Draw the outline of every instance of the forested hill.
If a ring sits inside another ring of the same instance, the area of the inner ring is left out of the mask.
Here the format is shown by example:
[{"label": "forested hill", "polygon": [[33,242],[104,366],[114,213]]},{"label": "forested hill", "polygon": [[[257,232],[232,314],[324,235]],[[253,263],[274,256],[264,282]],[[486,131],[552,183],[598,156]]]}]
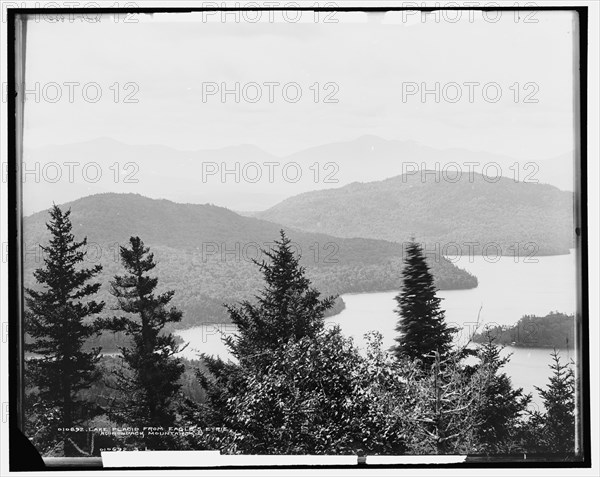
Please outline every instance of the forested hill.
[{"label": "forested hill", "polygon": [[[450,170],[445,177],[434,172],[400,175],[383,181],[364,183],[353,183],[340,188],[305,193],[290,198],[255,216],[308,231],[318,231],[344,237],[361,237],[403,242],[414,236],[427,243],[459,244],[466,253],[469,247],[462,244],[471,242],[482,244],[499,243],[503,255],[512,255],[515,243],[521,244],[521,255],[535,254],[539,255],[566,254],[573,245],[573,194],[549,185],[519,182],[506,178],[491,182],[495,178],[465,171],[458,181]],[[527,242],[534,243],[525,248]],[[496,247],[488,250],[493,253]]]},{"label": "forested hill", "polygon": [[574,315],[567,315],[563,313],[554,312],[542,317],[530,315],[523,316],[514,326],[507,327],[498,326],[490,328],[475,335],[473,341],[479,343],[487,342],[487,331],[491,334],[497,344],[524,347],[544,347],[562,349],[573,349],[575,345],[574,340],[575,324]]},{"label": "forested hill", "polygon": [[[227,209],[211,205],[179,204],[164,200],[151,199],[135,194],[118,194],[108,193],[86,197],[61,206],[70,210],[74,236],[78,241],[87,236],[88,242],[87,264],[101,263],[104,269],[99,279],[102,283],[101,296],[107,303],[107,314],[116,303],[109,293],[109,281],[114,275],[124,273],[118,259],[118,246],[126,244],[130,236],[138,235],[153,251],[158,265],[156,269],[160,289],[175,289],[174,303],[184,311],[183,328],[204,322],[224,322],[228,319],[222,304],[253,298],[262,286],[260,274],[251,258],[259,258],[258,247],[268,248],[279,236],[281,225],[263,220],[241,216]],[[392,242],[364,239],[341,239],[325,234],[302,232],[285,227],[286,232],[303,256],[301,261],[316,286],[323,294],[399,290],[402,258],[402,245]],[[24,218],[25,286],[34,286],[32,271],[42,265],[42,254],[38,245],[46,245],[49,237],[45,224],[50,219],[46,211]],[[439,289],[468,288],[476,286],[476,278],[443,259],[429,261]],[[344,305],[338,301],[336,312]]]}]

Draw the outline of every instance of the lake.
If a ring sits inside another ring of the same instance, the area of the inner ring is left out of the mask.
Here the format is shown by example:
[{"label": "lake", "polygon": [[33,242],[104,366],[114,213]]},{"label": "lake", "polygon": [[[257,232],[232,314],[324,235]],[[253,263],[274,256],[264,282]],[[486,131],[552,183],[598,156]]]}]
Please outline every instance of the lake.
[{"label": "lake", "polygon": [[[458,337],[459,342],[464,343],[469,332],[473,330],[480,311],[480,326],[488,324],[513,325],[525,314],[544,316],[552,311],[571,313],[576,312],[576,265],[574,251],[567,255],[537,257],[530,259],[507,257],[447,257],[458,266],[477,276],[479,283],[476,289],[441,291],[437,295],[442,298],[442,307],[446,312],[446,321],[464,330]],[[398,315],[393,310],[397,307],[394,298],[397,292],[350,294],[342,296],[347,307],[339,314],[326,319],[327,325],[339,324],[344,334],[352,336],[359,347],[364,345],[363,335],[372,330],[382,332],[385,347],[393,346]],[[506,347],[505,353],[514,352],[511,360],[504,369],[511,377],[514,385],[534,394],[534,406],[541,404],[533,386],[545,386],[551,373],[547,365],[551,362],[550,349]],[[230,324],[211,324],[176,332],[183,340],[190,343],[183,356],[194,359],[199,351],[227,358],[230,354],[220,340],[221,333],[235,333],[235,326]],[[566,358],[574,358],[573,350],[564,349],[560,353]]]}]

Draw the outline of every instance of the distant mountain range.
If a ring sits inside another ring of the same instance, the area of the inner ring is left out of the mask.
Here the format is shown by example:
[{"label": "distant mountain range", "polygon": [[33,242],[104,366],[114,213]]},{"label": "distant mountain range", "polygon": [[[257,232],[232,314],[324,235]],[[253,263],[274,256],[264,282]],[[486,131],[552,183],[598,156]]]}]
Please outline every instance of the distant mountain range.
[{"label": "distant mountain range", "polygon": [[[227,209],[211,205],[185,204],[147,198],[137,194],[121,194],[107,193],[86,197],[63,205],[64,210],[70,208],[74,234],[77,240],[88,238],[87,265],[99,263],[105,267],[99,279],[102,285],[100,296],[107,302],[107,315],[117,303],[108,292],[110,279],[123,271],[118,255],[118,247],[127,243],[130,236],[138,235],[151,249],[158,264],[155,270],[161,288],[176,290],[174,301],[185,313],[181,326],[186,327],[205,322],[211,323],[226,322],[228,317],[222,305],[253,298],[263,286],[258,268],[250,259],[260,258],[258,248],[268,248],[279,236],[279,229],[284,228],[302,257],[301,261],[317,289],[326,295],[359,292],[399,290],[403,245],[386,241],[360,238],[342,239],[321,233],[303,232],[268,221],[241,216]],[[42,265],[42,254],[38,246],[47,244],[49,236],[45,226],[50,216],[44,211],[26,217],[23,222],[25,242],[25,284],[29,287],[36,286],[31,272]],[[439,289],[473,288],[478,284],[476,278],[440,257],[429,261]],[[342,309],[344,303],[338,300],[334,313]]]},{"label": "distant mountain range", "polygon": [[573,155],[565,154],[542,161],[521,160],[491,153],[461,149],[437,149],[411,141],[386,140],[376,136],[363,136],[352,141],[332,143],[306,149],[284,157],[277,157],[251,145],[242,145],[213,150],[182,151],[160,145],[130,145],[108,138],[101,138],[81,143],[25,149],[24,158],[26,173],[24,188],[24,209],[27,214],[45,209],[53,202],[63,203],[88,195],[105,192],[138,193],[149,197],[194,203],[214,203],[234,210],[263,211],[290,196],[310,191],[344,186],[354,182],[378,181],[402,174],[416,167],[430,169],[450,174],[458,166],[466,174],[471,166],[475,172],[481,172],[484,166],[489,175],[501,174],[510,178],[551,184],[565,190],[573,190]]},{"label": "distant mountain range", "polygon": [[[431,249],[451,244],[499,244],[504,255],[514,254],[514,244],[519,244],[519,256],[567,253],[573,242],[573,193],[548,185],[513,181],[514,159],[462,150],[437,150],[409,141],[389,141],[373,136],[364,136],[356,140],[308,149],[281,159],[249,145],[210,151],[177,151],[164,146],[131,146],[109,139],[27,150],[25,157],[24,211],[43,210],[24,219],[26,286],[33,285],[32,271],[42,263],[35,244],[46,244],[48,237],[44,224],[49,219],[46,210],[53,201],[71,208],[75,237],[89,237],[89,262],[104,264],[102,296],[115,305],[108,293],[108,280],[122,271],[118,258],[118,246],[126,244],[130,236],[138,235],[152,248],[159,263],[157,273],[162,287],[176,290],[176,303],[185,311],[183,326],[228,320],[222,304],[250,298],[263,286],[257,268],[251,261],[260,246],[267,248],[284,228],[300,249],[303,263],[316,287],[325,294],[399,290],[403,243],[413,237]],[[206,162],[228,171],[252,163],[299,164],[303,174],[298,182],[264,178],[254,182],[216,173],[206,177]],[[454,182],[451,168],[445,174],[401,174],[409,162],[423,166],[433,161],[441,164],[474,162],[502,164],[501,171],[509,176],[494,182],[487,176],[465,172]],[[440,252],[451,253],[457,249],[445,248],[429,259],[439,289],[471,288],[477,285],[476,278],[440,257]],[[571,166],[567,156],[548,160],[552,171],[568,178]],[[228,209],[235,208],[246,211],[243,216]],[[344,305],[338,300],[335,313]]]},{"label": "distant mountain range", "polygon": [[466,175],[455,181],[439,180],[434,173],[402,175],[376,182],[351,184],[338,188],[304,193],[290,198],[255,216],[307,231],[325,233],[347,238],[356,237],[375,238],[404,243],[414,237],[419,241],[427,243],[432,251],[437,243],[443,253],[451,254],[457,250],[452,244],[458,244],[463,254],[472,251],[496,255],[499,251],[504,255],[515,255],[518,247],[519,258],[534,255],[565,254],[573,245],[573,193],[560,190],[550,185],[524,183],[505,178],[491,181],[490,177],[478,174]]}]

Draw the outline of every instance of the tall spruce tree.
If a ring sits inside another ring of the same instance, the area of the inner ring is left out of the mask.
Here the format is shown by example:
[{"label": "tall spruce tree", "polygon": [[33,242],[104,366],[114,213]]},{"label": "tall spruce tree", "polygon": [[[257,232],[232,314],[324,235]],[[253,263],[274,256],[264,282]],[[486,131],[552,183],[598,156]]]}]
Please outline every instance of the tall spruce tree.
[{"label": "tall spruce tree", "polygon": [[503,348],[495,344],[493,335],[488,331],[486,335],[487,341],[480,345],[477,352],[480,362],[475,368],[485,377],[481,390],[481,399],[477,407],[477,415],[479,422],[476,435],[479,448],[479,452],[495,454],[515,452],[521,424],[521,419],[532,399],[531,394],[524,394],[522,388],[513,388],[511,380],[507,374],[499,371],[510,361],[510,356],[501,357],[501,352]]},{"label": "tall spruce tree", "polygon": [[304,338],[313,339],[324,329],[324,313],[333,306],[335,297],[320,298],[320,293],[310,285],[310,280],[306,277],[304,267],[299,265],[299,257],[295,256],[291,241],[281,229],[280,239],[271,250],[261,250],[270,261],[254,261],[259,267],[266,284],[264,289],[256,298],[256,304],[246,300],[238,306],[226,305],[231,320],[238,328],[237,335],[224,337],[225,343],[239,363],[226,363],[219,358],[203,355],[203,359],[210,373],[199,373],[200,381],[206,390],[211,411],[209,420],[212,425],[218,426],[222,424],[226,415],[226,403],[229,398],[243,392],[243,384],[247,373],[264,372],[273,361],[274,352],[289,342],[295,342]]},{"label": "tall spruce tree", "polygon": [[[33,273],[35,278],[41,286],[42,290],[26,289],[25,331],[28,336],[25,346],[26,351],[38,355],[26,363],[28,381],[37,389],[38,407],[43,410],[39,422],[46,422],[51,429],[46,429],[41,433],[47,441],[53,442],[62,441],[65,456],[79,456],[83,454],[76,448],[82,445],[81,435],[70,431],[73,426],[81,425],[94,414],[93,408],[77,396],[79,392],[89,387],[99,376],[97,365],[100,358],[100,348],[85,352],[83,348],[85,341],[99,332],[99,326],[90,317],[103,311],[104,303],[86,299],[98,292],[101,284],[88,282],[102,270],[100,264],[89,268],[82,267],[86,252],[87,238],[77,243],[71,231],[70,210],[64,212],[55,204],[50,211],[51,219],[46,225],[51,235],[49,246],[42,248],[45,254],[44,266]],[[45,448],[49,448],[50,442],[43,442]],[[36,401],[30,395],[28,402]],[[40,435],[41,429],[36,429],[36,434]]]},{"label": "tall spruce tree", "polygon": [[572,367],[567,364],[561,363],[560,356],[556,348],[551,354],[553,362],[549,365],[553,372],[546,390],[535,386],[543,401],[546,411],[542,419],[542,427],[544,451],[554,453],[575,453],[575,379]]},{"label": "tall spruce tree", "polygon": [[[179,358],[173,356],[180,351],[172,334],[162,332],[166,324],[179,322],[183,314],[175,307],[167,308],[174,294],[172,290],[161,294],[154,294],[159,280],[147,274],[155,268],[154,256],[138,237],[130,237],[130,247],[120,247],[121,261],[128,275],[114,277],[111,293],[118,299],[120,309],[129,315],[106,320],[105,326],[116,332],[122,332],[131,339],[131,345],[120,347],[125,366],[122,372],[117,373],[117,387],[124,392],[125,400],[115,414],[119,421],[135,427],[168,427],[174,424],[176,416],[173,406],[174,399],[180,388],[179,379],[183,372],[184,366]],[[159,448],[167,444],[167,440],[161,437],[154,438],[150,437],[145,439],[145,444],[151,448]]]},{"label": "tall spruce tree", "polygon": [[226,343],[234,356],[243,364],[256,363],[264,363],[268,358],[269,353],[291,340],[297,341],[305,337],[313,337],[323,330],[324,322],[324,313],[333,306],[335,297],[320,298],[320,293],[310,285],[310,280],[306,277],[305,268],[299,265],[299,257],[295,256],[291,241],[281,229],[279,241],[275,241],[275,248],[263,251],[270,261],[255,262],[259,267],[266,284],[255,304],[248,301],[242,302],[240,306],[226,305],[231,320],[238,328],[238,334],[234,337],[230,336],[226,337]]},{"label": "tall spruce tree", "polygon": [[395,354],[398,358],[419,359],[426,366],[431,366],[435,360],[434,353],[438,353],[442,362],[450,349],[452,342],[452,335],[455,329],[447,326],[445,322],[444,312],[440,307],[441,299],[436,296],[436,290],[433,277],[428,266],[421,247],[418,243],[412,241],[407,245],[406,256],[402,273],[402,290],[395,298],[399,306],[396,310],[400,317],[396,330],[400,333],[396,338],[397,344],[393,349]]}]

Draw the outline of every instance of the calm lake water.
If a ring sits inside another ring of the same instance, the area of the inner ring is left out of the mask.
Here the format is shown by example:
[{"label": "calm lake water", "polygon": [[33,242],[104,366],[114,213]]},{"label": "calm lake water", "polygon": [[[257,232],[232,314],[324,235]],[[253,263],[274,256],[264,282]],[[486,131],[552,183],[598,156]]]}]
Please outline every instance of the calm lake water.
[{"label": "calm lake water", "polygon": [[[492,258],[476,257],[448,257],[458,266],[476,275],[479,282],[478,288],[467,290],[442,291],[437,294],[442,298],[442,307],[446,312],[446,320],[465,331],[458,336],[458,342],[463,342],[474,327],[480,311],[480,326],[488,324],[513,325],[525,314],[543,316],[552,311],[571,313],[576,312],[576,271],[575,256],[573,251],[568,255],[536,257],[537,263],[511,257]],[[344,334],[353,337],[357,345],[362,348],[364,344],[363,334],[376,329],[382,334],[385,346],[392,346],[396,335],[395,328],[398,319],[394,298],[397,292],[342,295],[347,306],[341,313],[326,320],[328,325],[339,324]],[[545,386],[551,373],[548,367],[550,360],[550,349],[506,347],[505,353],[513,353],[511,360],[504,369],[511,377],[514,385],[534,394],[534,406],[541,404],[533,386]],[[226,359],[230,355],[220,340],[221,333],[235,333],[235,326],[230,324],[201,326],[176,332],[190,346],[181,354],[189,358],[196,358],[199,352],[218,355]],[[565,349],[560,352],[566,358],[574,358],[573,350]]]}]

